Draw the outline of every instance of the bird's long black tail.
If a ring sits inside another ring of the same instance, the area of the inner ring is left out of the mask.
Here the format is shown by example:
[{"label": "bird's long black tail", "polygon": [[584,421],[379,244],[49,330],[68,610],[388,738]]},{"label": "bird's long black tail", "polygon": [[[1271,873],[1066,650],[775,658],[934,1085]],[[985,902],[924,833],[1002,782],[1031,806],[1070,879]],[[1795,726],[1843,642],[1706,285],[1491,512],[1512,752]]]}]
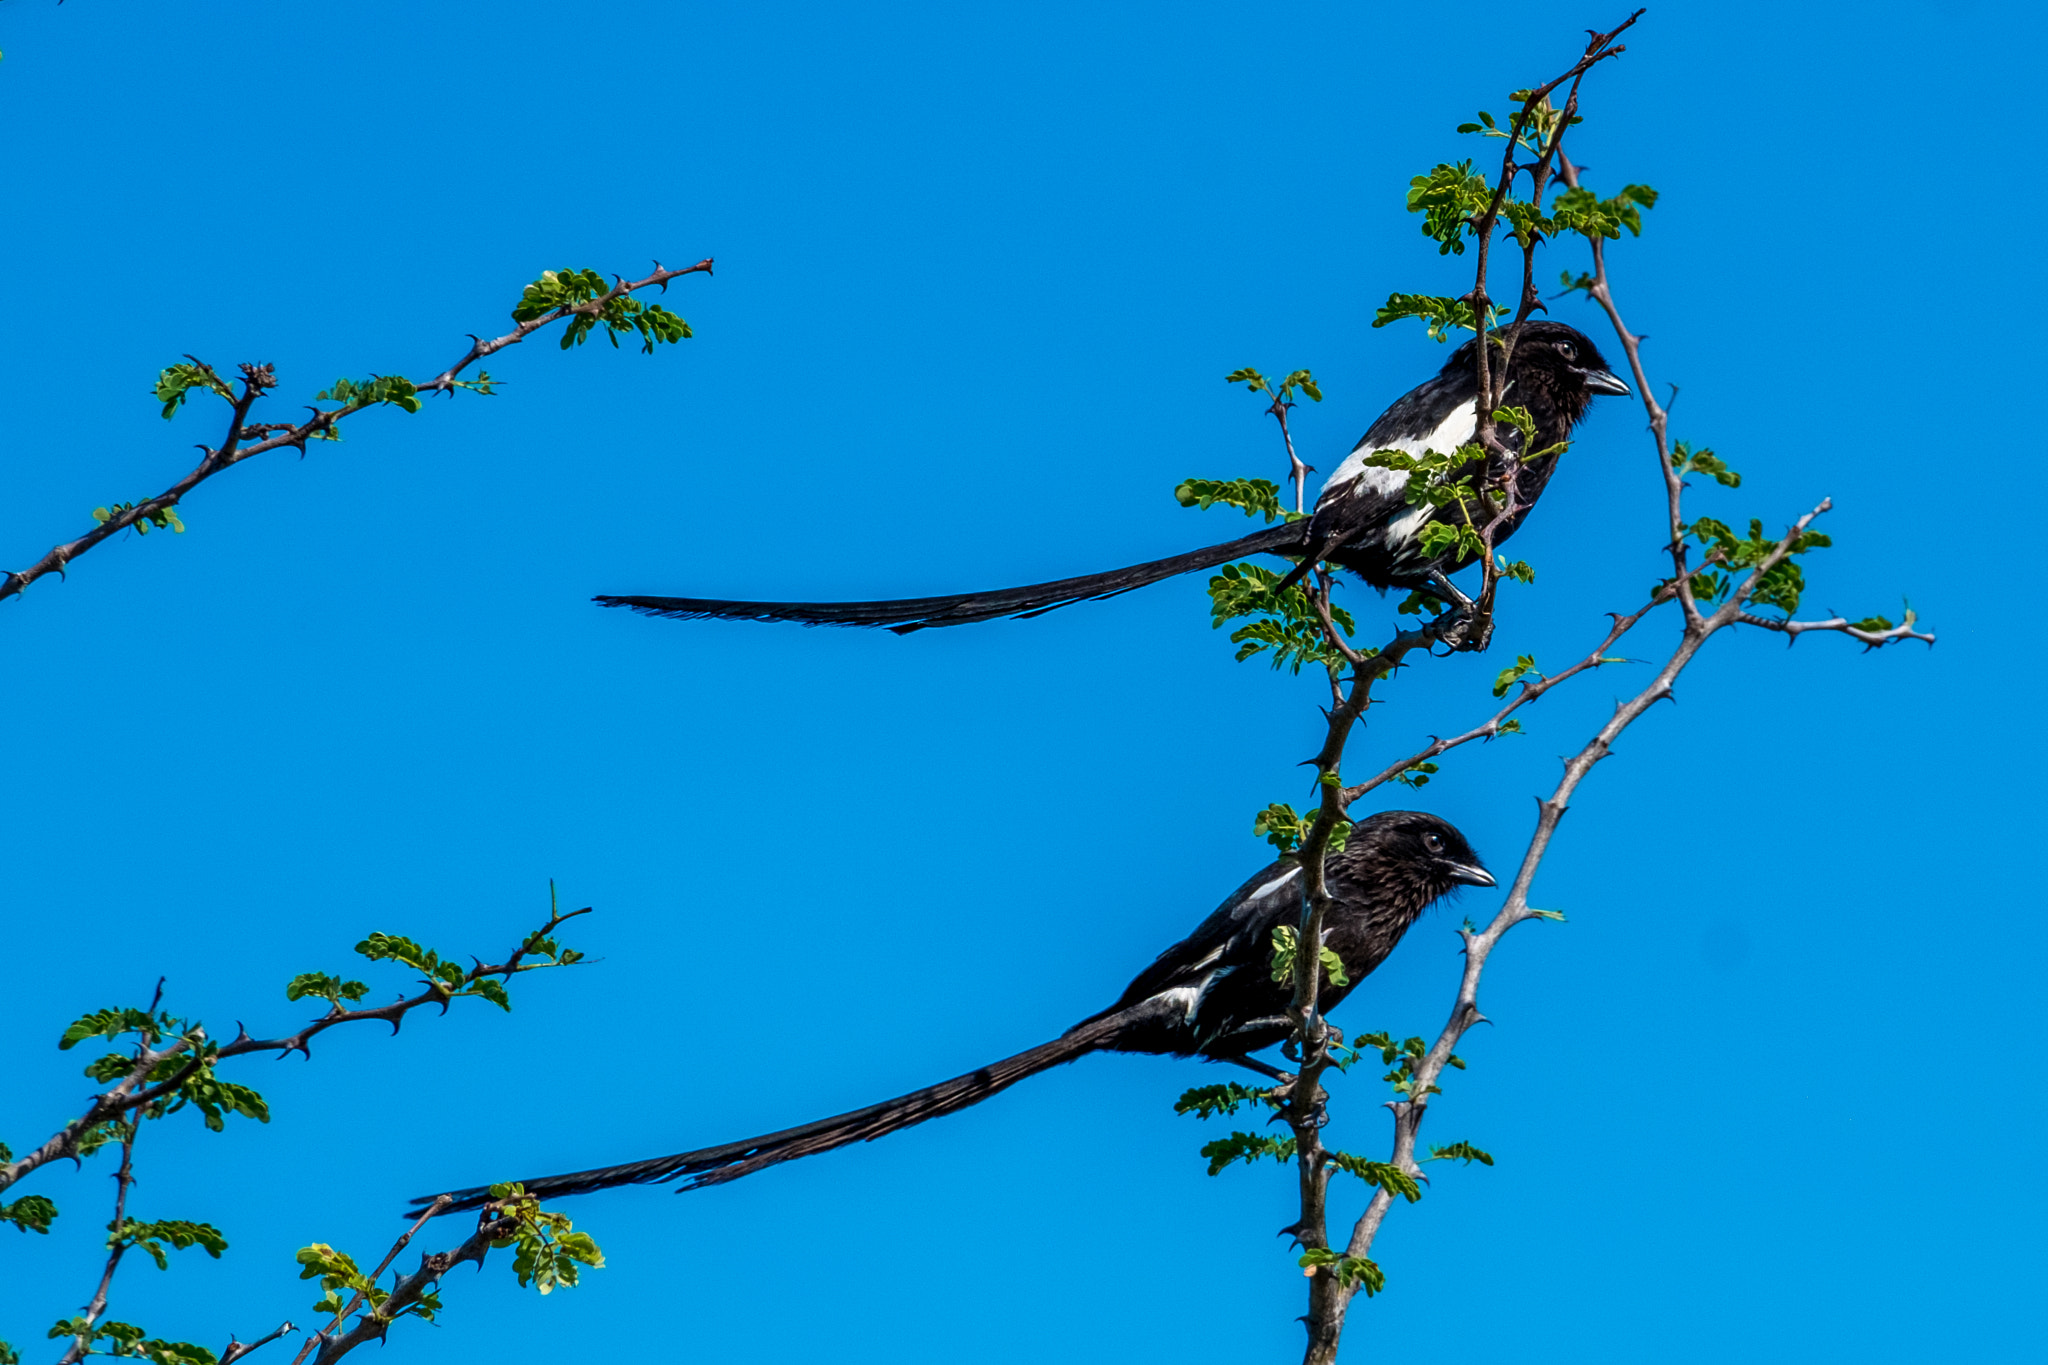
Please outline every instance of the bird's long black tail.
[{"label": "bird's long black tail", "polygon": [[626,607],[650,615],[679,619],[715,619],[798,622],[807,625],[885,627],[897,633],[983,621],[1006,616],[1030,617],[1078,602],[1114,596],[1177,575],[1215,567],[1248,554],[1293,552],[1305,543],[1307,522],[1280,524],[1233,541],[1129,567],[1023,587],[939,597],[858,602],[769,602],[646,596],[598,596],[592,600],[609,607]]},{"label": "bird's long black tail", "polygon": [[[865,1108],[785,1130],[712,1147],[608,1167],[521,1181],[528,1192],[548,1199],[631,1184],[656,1184],[689,1176],[686,1190],[730,1181],[775,1164],[876,1138],[974,1105],[1028,1077],[1104,1047],[1128,1023],[1129,1009],[1084,1022],[1058,1039],[952,1079]],[[488,1186],[453,1191],[452,1211],[478,1207],[491,1199]],[[415,1206],[427,1205],[440,1196],[423,1196],[412,1201]]]}]

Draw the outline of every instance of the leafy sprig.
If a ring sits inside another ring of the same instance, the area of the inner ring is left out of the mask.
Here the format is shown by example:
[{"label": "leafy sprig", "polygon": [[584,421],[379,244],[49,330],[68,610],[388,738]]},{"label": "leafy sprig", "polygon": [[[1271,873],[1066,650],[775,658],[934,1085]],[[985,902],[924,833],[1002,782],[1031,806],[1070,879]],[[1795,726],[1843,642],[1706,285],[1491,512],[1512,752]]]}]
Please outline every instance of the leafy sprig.
[{"label": "leafy sprig", "polygon": [[[1424,320],[1429,338],[1441,342],[1448,341],[1454,331],[1478,332],[1477,319],[1470,302],[1466,299],[1430,295],[1394,293],[1377,310],[1371,326],[1376,328],[1411,318]],[[1489,304],[1486,326],[1495,327],[1512,311],[1503,306]]]},{"label": "leafy sprig", "polygon": [[1296,515],[1283,509],[1280,503],[1278,486],[1269,480],[1255,478],[1224,480],[1189,478],[1174,488],[1174,497],[1181,506],[1206,510],[1213,505],[1222,504],[1239,508],[1248,516],[1261,516],[1269,523],[1277,519],[1293,520]]},{"label": "leafy sprig", "polygon": [[[1289,803],[1273,803],[1255,815],[1253,832],[1256,837],[1262,837],[1283,855],[1294,853],[1306,838],[1316,818],[1316,812],[1297,813]],[[1326,850],[1330,854],[1340,852],[1345,846],[1352,827],[1349,821],[1340,821],[1332,827]]]},{"label": "leafy sprig", "polygon": [[1679,441],[1674,444],[1670,459],[1675,474],[1681,478],[1690,473],[1700,473],[1709,476],[1723,487],[1740,488],[1742,476],[1731,468],[1710,449],[1694,450],[1686,441]]},{"label": "leafy sprig", "polygon": [[[1294,926],[1284,924],[1274,927],[1271,936],[1271,979],[1276,983],[1286,983],[1293,979],[1298,949],[1298,932]],[[1321,946],[1318,956],[1323,972],[1332,986],[1341,988],[1351,983],[1340,956],[1328,946]]]},{"label": "leafy sprig", "polygon": [[1310,1276],[1326,1268],[1349,1290],[1362,1290],[1369,1298],[1384,1288],[1385,1276],[1378,1264],[1367,1257],[1357,1257],[1325,1248],[1314,1248],[1302,1254],[1296,1263]]},{"label": "leafy sprig", "polygon": [[[1716,518],[1701,517],[1683,532],[1703,545],[1716,561],[1738,571],[1763,565],[1777,549],[1778,539],[1764,537],[1761,519],[1751,519],[1748,537],[1742,537]],[[1793,540],[1785,556],[1760,575],[1748,601],[1754,604],[1776,607],[1790,615],[1796,611],[1805,587],[1802,570],[1795,558],[1813,549],[1829,547],[1832,539],[1822,532],[1804,531]],[[1733,579],[1702,570],[1692,578],[1695,595],[1705,601],[1716,600],[1732,588]]]},{"label": "leafy sprig", "polygon": [[[1278,591],[1283,574],[1249,562],[1224,565],[1208,583],[1213,629],[1244,616],[1260,618],[1232,632],[1230,642],[1240,646],[1234,658],[1241,662],[1269,650],[1273,669],[1288,667],[1296,674],[1307,664],[1319,664],[1334,674],[1346,663],[1343,655],[1330,644],[1308,593],[1299,583]],[[1355,621],[1348,612],[1332,603],[1331,619],[1346,636],[1355,629]]]},{"label": "leafy sprig", "polygon": [[520,301],[511,311],[515,322],[531,322],[555,310],[570,310],[560,346],[563,351],[583,343],[598,326],[604,326],[607,338],[616,349],[621,335],[638,335],[643,353],[652,354],[658,344],[674,344],[693,335],[686,320],[658,304],[646,303],[629,294],[616,292],[595,269],[546,271],[539,278],[524,287]]}]

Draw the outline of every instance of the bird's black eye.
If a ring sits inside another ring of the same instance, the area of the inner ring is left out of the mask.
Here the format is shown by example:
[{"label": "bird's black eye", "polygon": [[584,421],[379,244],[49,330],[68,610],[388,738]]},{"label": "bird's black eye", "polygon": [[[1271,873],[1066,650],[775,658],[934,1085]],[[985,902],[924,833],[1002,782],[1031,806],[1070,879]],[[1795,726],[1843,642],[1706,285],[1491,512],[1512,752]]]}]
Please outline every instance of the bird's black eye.
[{"label": "bird's black eye", "polygon": [[1433,855],[1441,855],[1444,850],[1444,842],[1441,836],[1435,833],[1425,833],[1422,838],[1422,842],[1426,850]]},{"label": "bird's black eye", "polygon": [[1575,362],[1577,357],[1576,347],[1568,342],[1559,342],[1556,348],[1567,362]]}]

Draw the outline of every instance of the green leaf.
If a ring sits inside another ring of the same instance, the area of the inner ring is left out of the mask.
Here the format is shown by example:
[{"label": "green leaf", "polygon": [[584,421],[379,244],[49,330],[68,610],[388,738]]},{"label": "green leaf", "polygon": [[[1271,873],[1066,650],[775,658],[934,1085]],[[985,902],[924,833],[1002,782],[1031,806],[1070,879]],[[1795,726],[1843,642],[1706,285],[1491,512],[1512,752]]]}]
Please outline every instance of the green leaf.
[{"label": "green leaf", "polygon": [[342,403],[349,412],[382,403],[397,407],[409,413],[421,411],[422,403],[412,382],[400,376],[373,376],[360,381],[343,378],[315,395],[316,401],[333,401]]},{"label": "green leaf", "polygon": [[198,1246],[216,1260],[228,1248],[224,1234],[210,1224],[185,1220],[162,1220],[146,1222],[126,1219],[110,1234],[107,1243],[110,1249],[124,1243],[140,1249],[150,1256],[161,1270],[169,1267],[164,1245],[180,1250]]},{"label": "green leaf", "polygon": [[1486,209],[1491,200],[1491,191],[1485,180],[1472,172],[1472,162],[1467,160],[1456,164],[1439,164],[1428,175],[1413,177],[1407,197],[1408,211],[1423,214],[1422,234],[1439,243],[1440,255],[1463,254],[1464,236],[1470,231],[1469,220]]},{"label": "green leaf", "polygon": [[[1753,604],[1778,607],[1789,615],[1796,611],[1804,588],[1803,573],[1795,558],[1811,550],[1831,546],[1831,539],[1823,533],[1807,531],[1798,535],[1789,546],[1787,556],[1757,578],[1749,599]],[[1684,532],[1720,556],[1721,561],[1737,571],[1762,565],[1777,548],[1777,540],[1763,536],[1761,520],[1751,519],[1748,537],[1738,537],[1727,525],[1713,518],[1702,517]],[[1699,592],[1700,578],[1695,576],[1695,595],[1706,596]]]},{"label": "green leaf", "polygon": [[1686,441],[1675,443],[1670,459],[1675,472],[1682,478],[1689,473],[1705,473],[1724,487],[1735,488],[1741,485],[1741,475],[1730,468],[1710,449],[1693,450]]},{"label": "green leaf", "polygon": [[1191,478],[1175,487],[1174,498],[1183,506],[1205,510],[1218,503],[1239,508],[1249,516],[1261,515],[1269,523],[1284,515],[1279,499],[1277,484],[1263,479],[1214,480]]},{"label": "green leaf", "polygon": [[608,338],[615,348],[621,335],[635,335],[641,340],[643,353],[652,353],[658,344],[673,344],[693,335],[687,321],[657,304],[646,304],[629,294],[615,293],[596,270],[546,271],[523,290],[520,302],[511,310],[515,321],[526,323],[544,319],[561,309],[568,322],[559,346],[564,350],[583,343],[601,324]]},{"label": "green leaf", "polygon": [[1199,1154],[1208,1160],[1208,1174],[1213,1177],[1235,1162],[1242,1161],[1247,1164],[1268,1157],[1284,1163],[1294,1157],[1297,1142],[1293,1137],[1281,1138],[1237,1132],[1203,1145]]},{"label": "green leaf", "polygon": [[96,1037],[114,1038],[130,1032],[140,1033],[148,1032],[159,1038],[175,1031],[167,1017],[160,1018],[131,1007],[116,1007],[98,1011],[80,1018],[67,1027],[58,1044],[60,1050],[68,1050],[79,1042]]},{"label": "green leaf", "polygon": [[190,363],[176,364],[161,370],[155,385],[155,397],[163,405],[161,416],[168,421],[184,402],[189,393],[195,389],[217,393],[232,404],[235,399],[230,386],[205,364],[187,357]]},{"label": "green leaf", "polygon": [[[1255,815],[1253,832],[1256,837],[1262,837],[1283,855],[1293,853],[1305,840],[1316,817],[1315,810],[1299,815],[1289,803],[1273,803]],[[1340,819],[1332,828],[1326,850],[1327,855],[1339,852],[1346,846],[1351,828],[1350,821]]]},{"label": "green leaf", "polygon": [[1369,1298],[1384,1288],[1385,1278],[1379,1266],[1371,1259],[1342,1254],[1326,1248],[1317,1248],[1304,1253],[1297,1262],[1307,1276],[1327,1267],[1345,1288],[1355,1290],[1362,1289]]},{"label": "green leaf", "polygon": [[1208,1119],[1219,1114],[1235,1115],[1244,1104],[1259,1103],[1276,1110],[1281,1107],[1281,1102],[1265,1090],[1235,1082],[1199,1086],[1185,1091],[1174,1104],[1175,1114],[1194,1113],[1199,1119]]},{"label": "green leaf", "polygon": [[51,1200],[39,1195],[26,1195],[10,1204],[0,1202],[0,1222],[10,1223],[19,1230],[47,1235],[53,1222],[58,1215],[58,1209]]},{"label": "green leaf", "polygon": [[1495,1164],[1494,1159],[1490,1154],[1467,1142],[1461,1141],[1440,1146],[1434,1145],[1430,1146],[1431,1160],[1453,1159],[1462,1161],[1468,1165],[1474,1161],[1489,1167]]},{"label": "green leaf", "polygon": [[364,1287],[368,1282],[351,1256],[326,1244],[316,1243],[303,1248],[294,1257],[302,1268],[299,1276],[301,1280],[320,1279],[324,1288],[332,1290],[347,1288],[352,1290]]},{"label": "green leaf", "polygon": [[[1278,925],[1272,931],[1271,979],[1276,983],[1287,983],[1293,977],[1297,952],[1298,932],[1292,925]],[[1337,987],[1349,986],[1350,981],[1341,959],[1335,951],[1326,946],[1320,949],[1319,958],[1327,984]]]},{"label": "green leaf", "polygon": [[443,964],[438,954],[403,936],[372,932],[366,939],[356,945],[354,951],[372,961],[393,960],[415,968],[430,977],[434,976]]},{"label": "green leaf", "polygon": [[1373,1161],[1340,1151],[1333,1151],[1328,1154],[1332,1165],[1341,1170],[1413,1203],[1422,1197],[1421,1185],[1413,1176],[1392,1163]]},{"label": "green leaf", "polygon": [[[1297,675],[1305,664],[1318,664],[1333,675],[1347,664],[1343,654],[1330,644],[1309,595],[1300,583],[1277,591],[1282,573],[1249,562],[1223,566],[1208,583],[1213,627],[1219,628],[1229,620],[1249,616],[1261,618],[1232,632],[1231,642],[1240,646],[1235,657],[1241,662],[1270,649],[1275,670],[1287,665]],[[1332,603],[1330,617],[1341,634],[1350,635],[1356,624],[1349,612]]]},{"label": "green leaf", "polygon": [[362,999],[370,988],[363,982],[343,979],[324,973],[310,972],[297,975],[286,985],[287,1000],[295,1001],[308,996],[324,998],[338,1005],[342,1000],[353,1001]]},{"label": "green leaf", "polygon": [[[1393,293],[1378,309],[1371,325],[1376,328],[1411,318],[1425,321],[1428,338],[1441,342],[1449,340],[1454,331],[1474,332],[1478,330],[1476,317],[1468,301],[1447,296]],[[1490,329],[1509,315],[1511,309],[1489,304],[1487,324]]]},{"label": "green leaf", "polygon": [[1514,664],[1502,670],[1497,676],[1492,688],[1492,695],[1497,698],[1503,697],[1509,688],[1526,675],[1535,671],[1535,661],[1532,655],[1518,655]]},{"label": "green leaf", "polygon": [[1439,765],[1429,761],[1421,761],[1393,775],[1395,781],[1415,789],[1419,789],[1427,785],[1432,775],[1439,771]]},{"label": "green leaf", "polygon": [[466,992],[480,997],[510,1013],[511,1006],[506,989],[500,981],[489,977],[480,977],[470,983]]},{"label": "green leaf", "polygon": [[1647,186],[1630,184],[1614,197],[1603,200],[1585,188],[1567,189],[1559,194],[1552,207],[1553,222],[1558,230],[1579,232],[1591,239],[1616,239],[1625,227],[1632,235],[1640,235],[1642,229],[1641,210],[1654,207],[1658,193]]}]

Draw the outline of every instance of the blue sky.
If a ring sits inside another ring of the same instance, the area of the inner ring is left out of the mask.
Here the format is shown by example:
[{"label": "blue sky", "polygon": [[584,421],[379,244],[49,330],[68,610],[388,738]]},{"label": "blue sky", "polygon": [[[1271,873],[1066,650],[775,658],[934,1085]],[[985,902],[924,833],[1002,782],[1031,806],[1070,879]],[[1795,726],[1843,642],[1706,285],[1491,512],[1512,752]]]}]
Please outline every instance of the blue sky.
[{"label": "blue sky", "polygon": [[[1442,363],[1419,329],[1367,326],[1388,292],[1465,288],[1400,207],[1408,176],[1469,151],[1452,126],[1567,62],[1603,10],[1196,6],[356,5],[338,14],[271,5],[15,0],[0,10],[0,118],[16,311],[0,404],[9,566],[181,473],[218,424],[204,407],[164,424],[148,387],[180,355],[278,365],[277,417],[340,375],[439,370],[543,268],[719,261],[669,293],[698,336],[662,356],[530,344],[496,359],[504,393],[359,418],[342,445],[249,463],[191,498],[185,535],[114,542],[0,610],[9,681],[4,1139],[20,1149],[75,1112],[90,1087],[53,1041],[76,1014],[166,991],[217,1031],[281,1031],[306,1014],[280,988],[377,928],[492,957],[538,920],[554,877],[597,966],[522,979],[510,1017],[481,1006],[236,1072],[271,1097],[272,1124],[151,1132],[138,1211],[219,1223],[229,1255],[123,1271],[112,1314],[215,1346],[307,1314],[292,1252],[318,1239],[376,1258],[413,1192],[677,1150],[852,1108],[1038,1043],[1093,1010],[1264,860],[1251,813],[1302,793],[1317,687],[1231,660],[1196,578],[1035,620],[908,636],[649,621],[588,606],[594,591],[864,597],[998,586],[1170,553],[1244,528],[1172,502],[1181,478],[1278,473],[1270,427],[1224,372],[1313,366],[1328,400],[1298,414],[1305,457],[1328,468],[1387,401]],[[1496,1168],[1448,1171],[1381,1239],[1388,1292],[1353,1313],[1351,1351],[1524,1362],[2011,1358],[2036,1347],[2043,1064],[2026,1042],[2036,1013],[2039,644],[2016,602],[2042,533],[1969,482],[2042,396],[2032,355],[2003,360],[2040,268],[2012,238],[2040,209],[2027,134],[2039,12],[1989,5],[1660,6],[1591,87],[1576,154],[1600,187],[1645,180],[1666,197],[1612,264],[1655,379],[1680,385],[1673,434],[1714,447],[1747,477],[1694,510],[1779,525],[1833,495],[1808,601],[1862,615],[1911,598],[1943,643],[1865,657],[1841,640],[1724,637],[1583,789],[1535,893],[1571,920],[1519,929],[1495,956],[1477,1034],[1427,1133],[1490,1148]],[[624,1337],[667,1358],[957,1359],[1284,1358],[1299,1346],[1287,1175],[1271,1167],[1208,1178],[1173,1096],[1220,1075],[1195,1063],[1109,1056],[1050,1073],[964,1115],[702,1194],[623,1190],[566,1204],[612,1258],[576,1292],[535,1300],[501,1266],[450,1281],[445,1326],[396,1332],[390,1358],[537,1359]],[[1542,576],[1510,601],[1495,653],[1574,658],[1655,574],[1659,487],[1636,408],[1602,405],[1516,548]],[[1500,868],[1519,856],[1538,794],[1643,668],[1584,678],[1533,709],[1528,737],[1456,754],[1423,796]],[[52,1238],[0,1237],[0,1337],[54,1359],[41,1331],[91,1292],[106,1169],[38,1175],[65,1214]],[[1338,1014],[1344,1027],[1433,1033],[1451,1003],[1457,918],[1497,904],[1492,892],[1435,914]],[[1352,751],[1360,771],[1486,713],[1496,656],[1405,673]],[[1383,1088],[1361,1072],[1334,1096],[1338,1143],[1384,1149]]]}]

